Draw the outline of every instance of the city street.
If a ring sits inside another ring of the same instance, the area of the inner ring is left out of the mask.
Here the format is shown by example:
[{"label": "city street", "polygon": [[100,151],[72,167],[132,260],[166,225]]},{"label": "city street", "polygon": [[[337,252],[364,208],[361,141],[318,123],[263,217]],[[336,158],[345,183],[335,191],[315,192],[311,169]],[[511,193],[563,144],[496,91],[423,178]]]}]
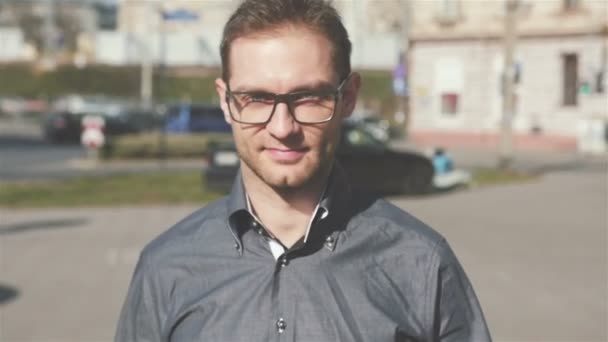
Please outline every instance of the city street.
[{"label": "city street", "polygon": [[[440,195],[416,198],[390,198],[393,202],[411,212],[444,234],[460,258],[476,289],[496,341],[606,341],[607,303],[607,179],[605,159],[587,167],[556,170],[531,183],[473,189]],[[138,253],[145,243],[198,206],[159,207],[23,210],[2,210],[0,228],[1,265],[0,280],[0,341],[110,341],[113,335],[116,321]]]},{"label": "city street", "polygon": [[201,170],[205,165],[203,158],[192,160],[183,160],[167,162],[155,160],[131,162],[126,161],[118,162],[94,163],[88,158],[86,150],[80,144],[54,144],[46,142],[43,137],[40,128],[34,122],[23,120],[13,120],[2,118],[0,122],[0,181],[21,181],[62,179],[85,176],[101,176],[105,175],[164,170]]},{"label": "city street", "polygon": [[20,120],[16,119],[0,118],[0,179],[5,181],[35,179],[46,179],[72,176],[74,173],[69,170],[69,160],[83,158],[87,155],[80,145],[56,145],[45,142],[39,124],[25,119]]}]

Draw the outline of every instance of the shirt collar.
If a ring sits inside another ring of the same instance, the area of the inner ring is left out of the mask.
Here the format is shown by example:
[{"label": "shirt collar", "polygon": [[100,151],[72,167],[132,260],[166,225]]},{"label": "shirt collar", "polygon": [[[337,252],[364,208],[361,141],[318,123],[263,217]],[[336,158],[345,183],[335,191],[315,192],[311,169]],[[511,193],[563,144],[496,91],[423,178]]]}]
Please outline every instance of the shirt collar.
[{"label": "shirt collar", "polygon": [[[345,178],[344,172],[338,163],[334,163],[333,167],[320,200],[313,214],[308,228],[305,235],[305,242],[309,239],[311,235],[317,235],[314,229],[310,229],[314,222],[315,217],[325,220],[327,218],[334,222],[338,218],[342,218],[345,214],[350,196],[350,188]],[[238,245],[242,252],[241,237],[244,232],[251,227],[251,219],[255,217],[249,209],[248,200],[241,175],[238,171],[230,193],[228,197],[227,207],[227,211],[230,230]],[[331,229],[333,235],[337,227],[334,223],[335,228]]]},{"label": "shirt collar", "polygon": [[[310,218],[302,242],[306,243],[312,226],[316,219],[322,220],[328,216],[329,212],[328,208],[322,205],[321,201],[324,199],[326,193],[327,187],[326,183],[320,197],[312,213]],[[249,195],[246,192],[245,196],[246,200],[247,210],[249,212],[253,219],[257,221],[261,226],[261,220],[257,216],[253,207],[252,207]],[[270,231],[266,232],[273,237]]]}]

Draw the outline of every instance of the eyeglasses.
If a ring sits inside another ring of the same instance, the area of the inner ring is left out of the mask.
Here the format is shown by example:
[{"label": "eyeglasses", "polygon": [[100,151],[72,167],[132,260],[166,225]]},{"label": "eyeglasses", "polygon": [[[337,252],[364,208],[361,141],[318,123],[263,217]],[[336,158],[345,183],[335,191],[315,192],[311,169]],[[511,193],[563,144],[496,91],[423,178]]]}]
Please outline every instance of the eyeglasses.
[{"label": "eyeglasses", "polygon": [[270,121],[275,111],[278,104],[283,103],[287,105],[289,113],[291,114],[295,121],[301,124],[311,124],[322,123],[330,121],[335,113],[337,105],[342,96],[342,90],[350,76],[344,79],[337,88],[329,90],[307,91],[296,92],[281,94],[277,94],[259,91],[245,91],[233,92],[228,88],[226,92],[226,100],[231,117],[235,122],[246,124],[265,124]]}]

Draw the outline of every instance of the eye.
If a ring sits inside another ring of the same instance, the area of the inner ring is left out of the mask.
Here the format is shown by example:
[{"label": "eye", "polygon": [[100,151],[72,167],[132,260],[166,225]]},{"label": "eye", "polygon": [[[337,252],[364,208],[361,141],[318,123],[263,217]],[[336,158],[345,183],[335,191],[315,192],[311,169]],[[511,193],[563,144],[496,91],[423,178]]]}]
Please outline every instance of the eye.
[{"label": "eye", "polygon": [[259,103],[270,104],[274,103],[274,98],[271,94],[263,93],[251,93],[249,94],[245,94],[246,103],[252,103],[250,102]]},{"label": "eye", "polygon": [[298,95],[294,97],[294,104],[298,105],[309,104],[316,104],[324,102],[332,99],[332,95],[330,94],[314,92],[309,92],[311,93],[306,93],[298,94]]}]

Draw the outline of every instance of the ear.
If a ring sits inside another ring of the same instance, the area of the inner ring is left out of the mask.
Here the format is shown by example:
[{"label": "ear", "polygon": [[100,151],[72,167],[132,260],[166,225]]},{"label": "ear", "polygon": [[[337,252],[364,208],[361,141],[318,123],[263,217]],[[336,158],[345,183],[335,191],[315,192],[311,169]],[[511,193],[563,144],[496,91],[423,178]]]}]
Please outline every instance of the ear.
[{"label": "ear", "polygon": [[220,106],[224,114],[225,121],[229,124],[231,124],[231,118],[230,113],[228,108],[228,104],[226,101],[226,91],[227,87],[226,84],[222,78],[217,78],[214,83],[215,85],[216,91],[220,100]]},{"label": "ear", "polygon": [[343,92],[342,103],[342,119],[349,117],[353,112],[356,106],[359,92],[361,84],[361,77],[359,73],[353,72],[350,77],[347,84],[345,84],[345,88]]}]

